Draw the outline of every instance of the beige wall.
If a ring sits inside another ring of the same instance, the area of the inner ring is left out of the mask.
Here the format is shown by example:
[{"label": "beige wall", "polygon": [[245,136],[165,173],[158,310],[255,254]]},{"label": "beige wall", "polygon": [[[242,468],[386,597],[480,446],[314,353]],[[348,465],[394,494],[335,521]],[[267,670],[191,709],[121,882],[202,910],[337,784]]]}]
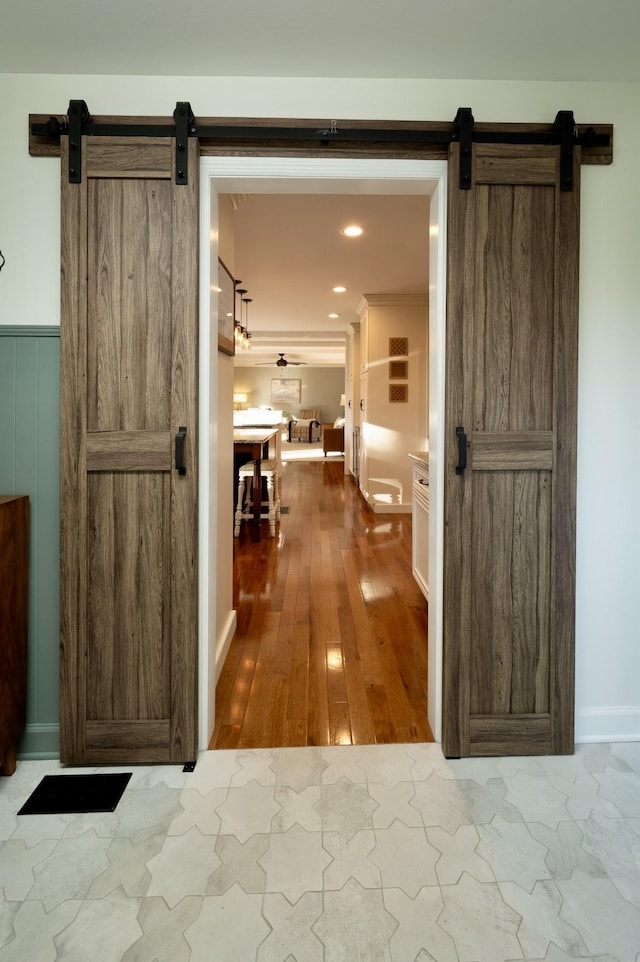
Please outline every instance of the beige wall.
[{"label": "beige wall", "polygon": [[[409,294],[387,295],[366,294],[358,309],[361,317],[360,333],[361,367],[360,393],[363,400],[363,412],[360,416],[361,432],[361,454],[359,484],[365,499],[375,512],[400,511],[410,514],[412,507],[412,467],[408,453],[427,450],[427,424],[428,400],[427,378],[428,364],[428,316],[426,295]],[[407,387],[407,401],[398,403],[390,401],[389,391],[394,384],[389,375],[390,338],[406,338],[408,342],[407,373],[401,383]]]},{"label": "beige wall", "polygon": [[288,413],[296,415],[300,408],[319,407],[321,412],[321,419],[325,422],[333,422],[337,416],[344,416],[344,409],[339,407],[340,396],[345,390],[345,368],[290,366],[285,369],[274,367],[236,367],[234,374],[234,392],[248,393],[248,407],[257,407],[261,405],[278,406],[271,402],[271,381],[281,377],[300,380],[301,396],[300,403],[285,406]]}]

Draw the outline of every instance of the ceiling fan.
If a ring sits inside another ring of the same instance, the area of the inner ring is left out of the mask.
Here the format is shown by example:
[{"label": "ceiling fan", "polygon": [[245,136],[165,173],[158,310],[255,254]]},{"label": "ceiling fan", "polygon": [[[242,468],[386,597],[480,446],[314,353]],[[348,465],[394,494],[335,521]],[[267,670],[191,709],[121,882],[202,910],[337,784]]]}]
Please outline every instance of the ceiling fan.
[{"label": "ceiling fan", "polygon": [[285,357],[285,353],[279,353],[277,361],[263,362],[255,366],[270,366],[274,365],[282,368],[286,367],[290,365],[295,366],[305,365],[307,362],[295,361],[287,361]]}]

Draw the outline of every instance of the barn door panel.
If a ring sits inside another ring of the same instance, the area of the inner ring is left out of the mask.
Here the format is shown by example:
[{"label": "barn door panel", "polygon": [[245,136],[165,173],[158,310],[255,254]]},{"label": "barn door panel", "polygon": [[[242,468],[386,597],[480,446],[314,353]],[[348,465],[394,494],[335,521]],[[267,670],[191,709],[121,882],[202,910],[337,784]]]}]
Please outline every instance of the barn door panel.
[{"label": "barn door panel", "polygon": [[[453,146],[450,160],[446,435],[444,673],[444,748],[447,755],[526,754],[573,751],[575,556],[575,486],[577,351],[578,206],[579,158],[574,157],[574,190],[559,190],[559,148],[475,145],[471,190],[458,189],[458,145]],[[466,442],[467,467],[460,468]]]},{"label": "barn door panel", "polygon": [[[62,416],[61,647],[61,759],[67,763],[96,762],[185,761],[196,756],[197,571],[197,161],[195,143],[190,143],[189,185],[175,186],[173,142],[168,138],[130,139],[87,137],[83,139],[83,182],[69,184],[63,138],[62,181],[62,306],[61,329]],[[186,427],[185,473],[180,473],[174,464],[175,435]]]}]

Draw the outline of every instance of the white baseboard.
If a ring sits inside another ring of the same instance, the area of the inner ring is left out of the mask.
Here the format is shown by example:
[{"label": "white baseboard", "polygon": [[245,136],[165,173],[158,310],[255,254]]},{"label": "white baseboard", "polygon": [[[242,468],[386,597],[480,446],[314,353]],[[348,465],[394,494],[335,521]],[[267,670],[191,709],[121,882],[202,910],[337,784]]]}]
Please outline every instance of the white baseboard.
[{"label": "white baseboard", "polygon": [[235,610],[231,610],[228,616],[224,629],[219,637],[216,650],[215,671],[215,683],[217,684],[235,632],[237,621],[237,614]]},{"label": "white baseboard", "polygon": [[393,504],[381,503],[371,498],[368,501],[369,507],[377,514],[393,514],[397,513],[410,514],[412,511],[412,503],[397,503]]},{"label": "white baseboard", "polygon": [[575,743],[640,741],[640,706],[621,706],[617,707],[603,706],[603,707],[580,710],[576,711],[576,732]]}]

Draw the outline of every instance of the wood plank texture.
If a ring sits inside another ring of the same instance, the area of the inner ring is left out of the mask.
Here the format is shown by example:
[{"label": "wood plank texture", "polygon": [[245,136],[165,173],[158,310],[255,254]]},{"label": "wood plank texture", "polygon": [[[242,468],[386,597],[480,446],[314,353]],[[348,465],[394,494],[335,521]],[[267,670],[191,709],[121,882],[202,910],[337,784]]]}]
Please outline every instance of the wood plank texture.
[{"label": "wood plank texture", "polygon": [[[199,154],[197,142],[190,140],[187,145],[187,184],[174,186],[171,211],[173,228],[170,269],[172,288],[170,323],[172,335],[172,347],[170,357],[171,387],[171,431],[174,436],[181,425],[188,428],[184,449],[185,475],[172,471],[170,537],[172,554],[171,577],[171,712],[170,741],[172,761],[193,760],[197,757],[198,677],[198,430],[198,293],[199,237],[196,229],[199,215]],[[172,151],[172,183],[175,184],[175,151]]]},{"label": "wood plank texture", "polygon": [[105,143],[104,138],[88,136],[86,140],[86,174],[91,177],[112,178],[122,177],[129,178],[133,175],[140,177],[169,179],[171,175],[173,141],[169,138],[159,138],[152,140],[148,138],[109,138],[109,142]]},{"label": "wood plank texture", "polygon": [[163,748],[166,754],[166,744],[169,737],[169,720],[160,718],[154,721],[132,721],[88,722],[86,728],[87,745],[92,749],[101,749],[104,753],[103,758],[107,757],[106,752],[113,752],[114,756],[129,750],[149,751],[159,753],[155,756],[159,761]]},{"label": "wood plank texture", "polygon": [[170,216],[172,202],[170,181],[128,179],[120,181],[101,179],[88,181],[89,231],[89,262],[88,309],[91,322],[88,326],[88,430],[100,432],[125,431],[166,431],[170,428],[171,408],[170,378],[172,278],[171,274],[172,220]]},{"label": "wood plank texture", "polygon": [[[92,669],[87,678],[87,718],[91,720],[167,718],[170,710],[169,667],[170,547],[165,533],[170,525],[170,487],[167,473],[97,472],[89,475],[88,511],[93,523],[89,564],[89,589],[87,603],[87,657]],[[148,524],[149,515],[157,520],[155,524]]]},{"label": "wood plank texture", "polygon": [[530,146],[525,145],[512,147],[508,158],[504,156],[503,145],[494,145],[488,144],[483,146],[474,168],[474,181],[476,185],[488,182],[494,184],[514,184],[514,165],[517,165],[519,176],[526,178],[527,184],[556,184],[558,158],[556,147],[538,147],[533,153]]},{"label": "wood plank texture", "polygon": [[551,720],[549,715],[516,715],[510,714],[503,717],[498,715],[484,716],[475,716],[471,721],[471,756],[491,756],[504,754],[535,755],[549,754],[552,750],[551,733]]},{"label": "wood plank texture", "polygon": [[169,431],[139,431],[117,432],[97,432],[87,435],[87,468],[91,471],[127,470],[132,471],[170,471],[172,467],[172,451],[171,447],[172,437]]},{"label": "wood plank texture", "polygon": [[87,544],[85,447],[86,427],[85,365],[87,356],[86,316],[87,312],[87,285],[81,280],[87,276],[87,184],[71,185],[68,178],[68,137],[61,142],[61,245],[60,444],[60,761],[64,764],[82,761],[84,757],[85,679],[84,639],[80,631],[86,587],[86,566],[77,562],[86,556]]},{"label": "wood plank texture", "polygon": [[[487,146],[474,148],[474,188],[463,192],[450,177],[446,402],[444,689],[444,751],[448,756],[573,751],[575,556],[575,491],[576,479],[579,151],[574,154],[574,190],[560,191],[558,148]],[[458,424],[470,436],[467,470],[456,473]],[[457,169],[459,148],[451,148],[452,171]]]},{"label": "wood plank texture", "polygon": [[470,486],[460,483],[456,471],[458,452],[452,441],[457,426],[473,426],[473,392],[472,367],[466,362],[466,352],[455,348],[462,329],[466,339],[472,335],[464,321],[474,316],[475,300],[474,284],[475,218],[473,191],[460,191],[455,175],[460,163],[460,147],[455,143],[450,150],[450,169],[453,175],[448,178],[448,203],[447,316],[448,331],[452,333],[453,322],[457,324],[452,347],[446,352],[445,401],[445,437],[450,440],[445,445],[445,535],[444,582],[443,708],[443,749],[446,755],[460,755],[469,742],[469,705],[471,676],[467,640],[471,631],[472,565],[471,537],[472,531],[472,502]]},{"label": "wood plank texture", "polygon": [[290,511],[282,515],[276,539],[255,540],[244,527],[235,542],[234,589],[238,620],[237,629],[216,690],[216,723],[210,748],[368,744],[434,740],[427,721],[427,605],[411,573],[411,515],[372,515],[349,477],[345,478],[341,462],[288,462],[283,467],[282,502]]},{"label": "wood plank texture", "polygon": [[551,470],[553,466],[553,456],[552,433],[539,431],[526,433],[506,432],[500,434],[489,432],[477,432],[472,434],[470,445],[473,462],[473,470]]},{"label": "wood plank texture", "polygon": [[[197,750],[197,277],[198,155],[196,142],[188,142],[189,185],[175,186],[175,157],[170,140],[136,142],[113,138],[85,139],[88,160],[82,185],[69,185],[63,172],[62,311],[61,651],[61,758],[66,764],[110,760],[184,762],[194,758]],[[172,443],[179,426],[187,426],[184,476],[173,469]]]},{"label": "wood plank texture", "polygon": [[558,348],[554,356],[554,390],[553,424],[557,437],[562,439],[555,452],[554,486],[557,490],[553,506],[555,525],[551,547],[552,562],[551,587],[552,634],[553,644],[550,654],[550,685],[552,700],[552,750],[556,753],[571,753],[574,747],[575,627],[576,554],[576,498],[577,426],[579,292],[580,184],[580,151],[574,151],[574,191],[559,194],[558,203],[555,274],[559,281],[557,298],[554,307],[554,325]]}]

